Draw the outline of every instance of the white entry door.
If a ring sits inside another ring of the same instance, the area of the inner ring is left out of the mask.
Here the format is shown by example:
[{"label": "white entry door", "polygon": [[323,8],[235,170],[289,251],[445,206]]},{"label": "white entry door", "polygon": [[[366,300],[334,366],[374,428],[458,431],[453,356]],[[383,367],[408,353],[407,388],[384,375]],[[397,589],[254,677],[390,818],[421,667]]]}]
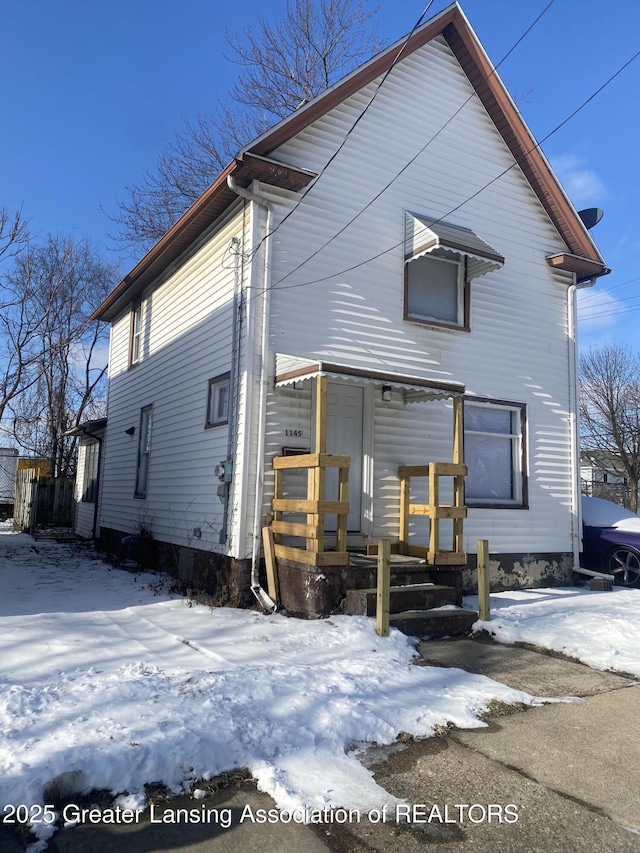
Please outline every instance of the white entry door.
[{"label": "white entry door", "polygon": [[[363,420],[364,390],[362,386],[329,382],[327,390],[327,453],[349,455],[351,459],[349,474],[349,492],[350,512],[348,518],[348,532],[361,532],[363,476]],[[326,498],[334,501],[337,497],[337,488],[338,478],[336,469],[326,469]],[[327,529],[335,528],[335,516],[328,516],[327,521]]]}]

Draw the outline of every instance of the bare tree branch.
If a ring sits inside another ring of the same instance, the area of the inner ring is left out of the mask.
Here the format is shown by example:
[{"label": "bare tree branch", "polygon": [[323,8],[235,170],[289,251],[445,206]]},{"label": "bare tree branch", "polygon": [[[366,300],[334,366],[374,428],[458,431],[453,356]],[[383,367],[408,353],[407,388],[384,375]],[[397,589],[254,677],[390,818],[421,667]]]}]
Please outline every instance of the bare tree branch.
[{"label": "bare tree branch", "polygon": [[627,477],[630,488],[630,507],[636,513],[638,509],[638,484],[640,476],[640,359],[627,347],[620,345],[610,345],[592,350],[580,358],[580,411],[584,446],[586,453],[608,453],[612,465],[620,475]]},{"label": "bare tree branch", "polygon": [[118,213],[107,214],[115,226],[110,238],[125,250],[146,250],[164,234],[246,144],[292,112],[302,103],[316,96],[377,51],[379,47],[374,20],[378,8],[368,8],[366,0],[289,0],[284,18],[274,22],[261,18],[255,27],[247,26],[240,37],[227,35],[229,50],[228,58],[242,69],[226,100],[218,103],[214,113],[199,113],[194,120],[186,120],[183,128],[162,152],[154,170],[146,171],[141,181],[126,188],[127,198],[118,203]]},{"label": "bare tree branch", "polygon": [[[102,301],[117,280],[116,270],[102,261],[88,242],[50,235],[41,245],[30,246],[16,258],[15,268],[7,278],[16,293],[24,296],[23,301],[16,305],[0,336],[7,348],[9,366],[14,364],[12,376],[15,380],[18,365],[22,365],[22,382],[6,387],[5,404],[14,417],[14,433],[21,444],[37,455],[50,459],[55,473],[65,477],[73,472],[75,441],[64,432],[95,413],[96,398],[104,394],[105,363],[96,363],[97,350],[108,338],[107,327],[89,319],[94,306]],[[20,338],[13,337],[10,328],[25,329]]]}]

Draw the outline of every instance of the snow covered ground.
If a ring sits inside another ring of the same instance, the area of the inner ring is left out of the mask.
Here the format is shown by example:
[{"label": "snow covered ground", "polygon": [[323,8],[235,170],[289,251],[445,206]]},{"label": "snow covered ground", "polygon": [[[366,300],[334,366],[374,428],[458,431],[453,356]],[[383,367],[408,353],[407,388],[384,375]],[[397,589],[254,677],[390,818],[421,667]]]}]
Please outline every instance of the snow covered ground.
[{"label": "snow covered ground", "polygon": [[[189,789],[196,780],[245,766],[282,809],[340,806],[364,810],[395,802],[359,761],[357,748],[367,743],[392,743],[401,732],[423,737],[449,722],[462,727],[483,726],[478,717],[492,700],[538,704],[541,700],[462,670],[412,666],[415,643],[395,631],[386,639],[376,637],[373,620],[362,617],[338,617],[312,622],[194,604],[170,592],[164,575],[134,574],[107,565],[85,546],[39,542],[0,525],[0,804],[46,804],[55,785],[73,795],[94,788],[111,790],[123,806],[142,807],[145,782],[162,782],[174,791]],[[640,615],[640,592],[587,593],[576,590],[541,590],[492,596],[495,618],[489,626],[501,641],[525,640],[561,650],[595,665],[640,673],[640,653],[631,641],[631,630]],[[41,823],[33,828],[45,839],[51,828]]]},{"label": "snow covered ground", "polygon": [[[487,622],[476,622],[473,631],[487,630],[498,642],[509,643],[524,642],[559,652],[579,660],[595,669],[610,670],[640,676],[640,647],[637,627],[640,623],[640,589],[615,588],[610,592],[591,592],[587,588],[567,588],[537,589],[505,592],[491,595],[491,620]],[[465,597],[465,607],[477,610],[477,597]]]}]

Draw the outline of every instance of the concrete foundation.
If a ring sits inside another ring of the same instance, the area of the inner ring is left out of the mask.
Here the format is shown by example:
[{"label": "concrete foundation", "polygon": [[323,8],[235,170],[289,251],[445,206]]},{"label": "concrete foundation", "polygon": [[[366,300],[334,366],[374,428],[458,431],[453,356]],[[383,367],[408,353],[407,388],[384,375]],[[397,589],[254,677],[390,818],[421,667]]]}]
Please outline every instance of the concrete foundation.
[{"label": "concrete foundation", "polygon": [[159,541],[146,534],[128,534],[108,528],[101,528],[98,544],[100,548],[121,558],[134,560],[142,569],[163,571],[175,577],[184,592],[205,593],[211,596],[214,604],[221,606],[246,607],[252,605],[255,600],[250,590],[251,560],[240,560],[220,554]]}]

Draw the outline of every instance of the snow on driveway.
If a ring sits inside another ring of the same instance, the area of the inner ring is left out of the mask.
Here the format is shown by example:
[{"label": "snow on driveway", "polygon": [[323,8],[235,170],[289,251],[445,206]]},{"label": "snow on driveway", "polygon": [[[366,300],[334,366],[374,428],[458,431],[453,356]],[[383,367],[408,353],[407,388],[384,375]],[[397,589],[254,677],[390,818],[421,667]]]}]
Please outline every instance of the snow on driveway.
[{"label": "snow on driveway", "polygon": [[[143,806],[145,782],[161,782],[178,792],[196,780],[245,766],[281,808],[349,807],[364,810],[395,802],[358,760],[354,745],[393,742],[401,732],[424,737],[448,723],[467,728],[484,725],[478,718],[492,699],[538,705],[540,700],[463,670],[413,666],[414,644],[395,630],[388,639],[376,636],[373,619],[341,616],[311,622],[248,611],[195,605],[170,592],[162,575],[129,573],[109,566],[84,546],[39,542],[0,526],[0,802],[44,805],[52,780],[64,780],[74,794],[96,788],[127,795],[127,806]],[[50,828],[40,824],[35,828],[44,839]]]}]

